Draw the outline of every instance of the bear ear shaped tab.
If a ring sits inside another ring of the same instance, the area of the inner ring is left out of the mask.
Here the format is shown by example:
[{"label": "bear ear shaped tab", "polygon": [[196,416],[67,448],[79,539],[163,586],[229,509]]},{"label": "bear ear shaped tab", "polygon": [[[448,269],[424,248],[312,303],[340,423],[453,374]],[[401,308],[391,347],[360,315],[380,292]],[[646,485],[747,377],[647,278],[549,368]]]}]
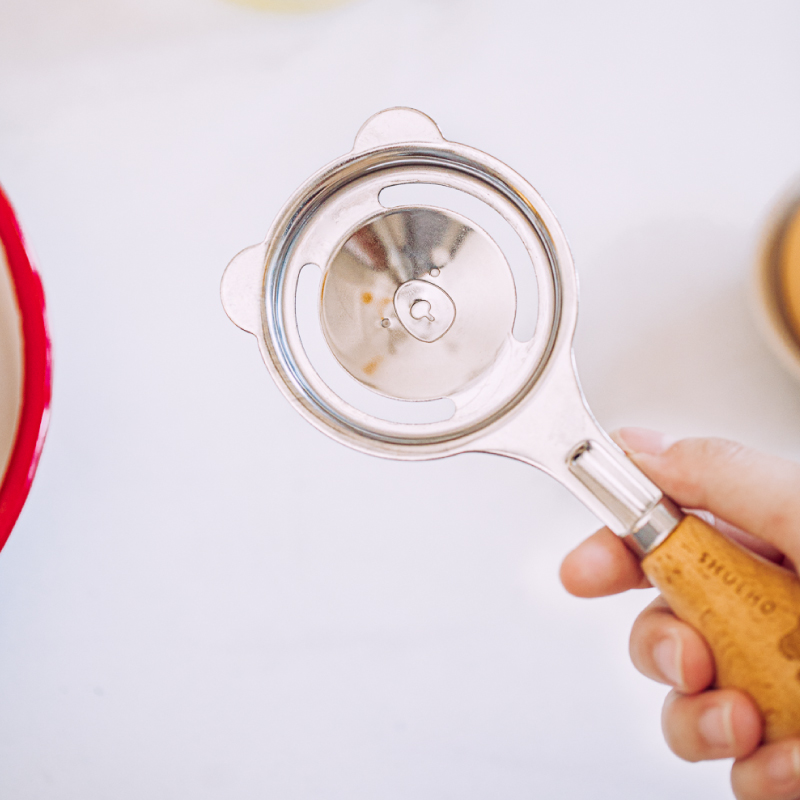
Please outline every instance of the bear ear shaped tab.
[{"label": "bear ear shaped tab", "polygon": [[263,277],[267,245],[263,242],[245,249],[237,254],[228,265],[223,275],[221,285],[221,299],[225,311],[233,323],[242,329],[256,335],[261,328],[261,300]]},{"label": "bear ear shaped tab", "polygon": [[445,141],[436,123],[427,115],[415,109],[404,107],[393,107],[375,114],[366,121],[357,134],[352,152],[361,152],[380,146],[403,142],[440,142]]}]

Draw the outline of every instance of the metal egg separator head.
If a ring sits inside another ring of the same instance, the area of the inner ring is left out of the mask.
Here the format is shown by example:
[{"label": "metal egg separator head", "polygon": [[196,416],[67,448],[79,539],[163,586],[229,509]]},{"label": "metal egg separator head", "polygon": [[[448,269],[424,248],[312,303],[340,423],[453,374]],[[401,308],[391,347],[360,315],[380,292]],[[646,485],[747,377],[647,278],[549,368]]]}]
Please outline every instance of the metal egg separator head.
[{"label": "metal egg separator head", "polygon": [[[557,478],[628,544],[678,615],[700,629],[716,652],[718,685],[743,687],[753,695],[766,717],[768,739],[800,733],[800,682],[794,677],[800,665],[780,656],[780,641],[799,624],[800,584],[788,573],[745,553],[696,517],[684,515],[602,431],[587,408],[575,372],[572,350],[578,300],[576,275],[565,237],[552,212],[529,183],[500,161],[478,150],[445,140],[432,119],[414,109],[393,108],[373,116],[359,131],[352,151],[323,168],[299,188],[282,209],[263,243],[240,252],[225,270],[221,290],[224,309],[235,324],[256,336],[265,362],[280,390],[308,421],[335,440],[368,454],[406,460],[437,458],[467,452],[495,453],[527,462]],[[301,269],[310,262],[323,268],[319,321],[332,354],[353,378],[381,395],[404,400],[451,399],[456,411],[444,422],[391,423],[344,402],[322,379],[303,350],[295,302]],[[387,208],[378,199],[383,188],[412,183],[440,184],[474,196],[496,210],[522,239],[535,270],[538,289],[538,314],[533,338],[522,343],[511,334],[517,309],[513,275],[499,246],[475,222],[443,208],[415,205]],[[722,569],[739,581],[718,578]]]}]

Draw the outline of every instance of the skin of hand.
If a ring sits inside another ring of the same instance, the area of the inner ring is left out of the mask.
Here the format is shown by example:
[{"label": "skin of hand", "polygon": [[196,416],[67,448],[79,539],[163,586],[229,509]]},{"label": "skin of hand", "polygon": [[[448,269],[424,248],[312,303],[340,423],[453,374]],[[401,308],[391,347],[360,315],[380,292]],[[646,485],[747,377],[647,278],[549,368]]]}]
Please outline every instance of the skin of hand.
[{"label": "skin of hand", "polygon": [[[737,800],[798,800],[800,796],[800,738],[794,738],[761,746],[762,720],[754,702],[743,691],[713,689],[714,662],[705,640],[692,628],[675,617],[660,596],[640,614],[633,626],[630,641],[631,661],[643,675],[672,687],[663,707],[662,726],[668,746],[681,758],[694,761],[734,757],[730,780]],[[721,439],[689,439],[675,441],[662,434],[639,428],[623,428],[611,436],[650,479],[684,508],[693,509],[725,535],[765,557],[792,570],[800,563],[800,464],[770,456]],[[568,592],[580,597],[597,597],[649,586],[636,558],[616,535],[604,527],[566,556],[561,568],[561,580]]]}]

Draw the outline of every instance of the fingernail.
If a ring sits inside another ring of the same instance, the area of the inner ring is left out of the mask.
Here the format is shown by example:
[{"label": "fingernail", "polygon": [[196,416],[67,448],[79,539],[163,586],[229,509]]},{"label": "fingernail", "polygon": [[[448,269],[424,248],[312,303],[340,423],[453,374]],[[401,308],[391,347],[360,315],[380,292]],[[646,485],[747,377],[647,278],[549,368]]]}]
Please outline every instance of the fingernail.
[{"label": "fingernail", "polygon": [[766,767],[767,774],[771,781],[779,786],[796,782],[800,776],[800,747],[794,745],[789,748],[783,748],[773,753]]},{"label": "fingernail", "polygon": [[734,746],[735,742],[731,719],[732,713],[732,704],[728,702],[721,705],[712,706],[701,715],[698,721],[698,730],[707,743],[713,747],[730,748]]},{"label": "fingernail", "polygon": [[676,637],[670,636],[657,642],[653,648],[653,659],[664,681],[672,686],[679,687],[683,686],[681,643]]},{"label": "fingernail", "polygon": [[611,437],[626,453],[631,454],[641,453],[653,455],[659,455],[666,451],[676,440],[663,433],[649,429],[634,427],[624,427],[612,433]]}]

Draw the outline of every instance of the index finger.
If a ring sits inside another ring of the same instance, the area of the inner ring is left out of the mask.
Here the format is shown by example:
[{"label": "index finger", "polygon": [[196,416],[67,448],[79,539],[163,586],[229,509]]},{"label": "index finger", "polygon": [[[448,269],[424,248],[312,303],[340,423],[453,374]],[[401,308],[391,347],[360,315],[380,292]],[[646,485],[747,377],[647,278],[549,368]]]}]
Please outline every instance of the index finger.
[{"label": "index finger", "polygon": [[607,528],[603,528],[584,541],[566,556],[561,566],[560,575],[563,586],[573,595],[587,598],[604,596],[623,592],[633,588],[644,588],[650,586],[639,565],[639,561],[619,537]]},{"label": "index finger", "polygon": [[688,439],[672,442],[661,435],[641,429],[625,428],[616,433],[630,457],[646,475],[682,507],[705,509],[726,521],[772,544],[797,563],[800,558],[800,465],[720,439]]}]

